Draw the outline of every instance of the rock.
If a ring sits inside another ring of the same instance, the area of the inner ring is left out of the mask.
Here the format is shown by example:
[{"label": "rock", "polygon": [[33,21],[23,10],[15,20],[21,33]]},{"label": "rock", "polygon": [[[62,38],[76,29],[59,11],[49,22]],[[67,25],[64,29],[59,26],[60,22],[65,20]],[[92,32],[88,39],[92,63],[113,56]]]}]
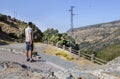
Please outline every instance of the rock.
[{"label": "rock", "polygon": [[1,72],[4,68],[4,67],[0,65],[0,70]]},{"label": "rock", "polygon": [[116,68],[119,70],[120,72],[120,66]]},{"label": "rock", "polygon": [[120,65],[120,57],[118,57],[116,58],[111,61],[106,64],[108,65]]},{"label": "rock", "polygon": [[0,64],[0,72],[1,70],[0,75],[0,79],[44,79],[42,78],[47,79],[56,79],[58,78],[52,75],[52,72],[47,71],[45,72],[42,71],[38,69],[39,70],[35,69],[32,69],[22,64],[17,63],[8,61],[6,61]]}]

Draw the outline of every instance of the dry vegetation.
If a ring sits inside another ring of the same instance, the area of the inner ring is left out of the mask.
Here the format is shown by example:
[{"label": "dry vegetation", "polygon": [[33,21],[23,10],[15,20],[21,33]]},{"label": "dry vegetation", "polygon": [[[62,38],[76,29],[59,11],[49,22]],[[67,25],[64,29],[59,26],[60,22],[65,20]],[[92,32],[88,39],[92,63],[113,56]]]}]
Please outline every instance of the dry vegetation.
[{"label": "dry vegetation", "polygon": [[58,56],[63,59],[76,63],[79,65],[89,65],[87,64],[92,65],[96,65],[88,60],[86,60],[86,59],[81,57],[79,60],[78,56],[75,55],[70,53],[69,52],[64,50],[51,45],[43,44],[45,45],[41,48],[44,50],[41,50],[45,53],[50,54],[48,55]]},{"label": "dry vegetation", "polygon": [[69,52],[62,49],[58,48],[54,46],[44,44],[46,45],[42,47],[42,51],[45,53],[56,56],[58,56],[66,60],[72,60],[76,58],[74,57],[70,54],[69,53]]}]

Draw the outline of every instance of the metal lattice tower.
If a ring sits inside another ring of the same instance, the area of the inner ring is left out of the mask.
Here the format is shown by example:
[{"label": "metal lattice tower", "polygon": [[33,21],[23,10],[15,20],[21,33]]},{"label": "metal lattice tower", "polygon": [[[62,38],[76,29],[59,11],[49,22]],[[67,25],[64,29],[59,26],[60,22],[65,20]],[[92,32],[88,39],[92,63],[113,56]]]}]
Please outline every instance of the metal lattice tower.
[{"label": "metal lattice tower", "polygon": [[[74,5],[73,7],[72,5],[70,11],[69,9],[71,16],[70,15],[71,18],[70,23],[72,24],[70,25],[71,27],[70,31],[71,29],[71,36],[74,36],[73,31],[74,31],[73,28],[73,17],[75,14],[73,12]],[[72,44],[72,39],[71,41],[71,46]]]}]

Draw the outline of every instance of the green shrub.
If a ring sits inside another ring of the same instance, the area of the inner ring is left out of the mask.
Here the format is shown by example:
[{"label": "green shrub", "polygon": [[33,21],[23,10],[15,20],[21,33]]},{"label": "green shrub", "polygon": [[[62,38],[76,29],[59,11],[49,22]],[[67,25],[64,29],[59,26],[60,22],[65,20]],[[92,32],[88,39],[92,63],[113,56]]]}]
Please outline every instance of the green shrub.
[{"label": "green shrub", "polygon": [[97,57],[98,57],[104,60],[109,61],[110,61],[115,58],[119,56],[120,56],[120,45],[113,45],[111,46],[110,46],[101,51],[97,53]]},{"label": "green shrub", "polygon": [[16,38],[17,40],[17,35],[16,37],[15,33],[9,33],[8,35],[13,38]]}]

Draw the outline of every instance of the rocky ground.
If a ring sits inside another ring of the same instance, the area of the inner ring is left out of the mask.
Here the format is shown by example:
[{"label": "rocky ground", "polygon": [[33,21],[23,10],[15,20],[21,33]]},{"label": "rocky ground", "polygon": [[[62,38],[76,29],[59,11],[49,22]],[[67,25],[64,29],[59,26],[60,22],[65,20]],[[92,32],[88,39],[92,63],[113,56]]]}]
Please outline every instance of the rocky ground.
[{"label": "rocky ground", "polygon": [[42,76],[42,71],[40,71],[41,74],[35,73],[37,72],[30,69],[30,68],[24,65],[18,64],[20,63],[6,61],[5,62],[1,62],[1,65],[0,72],[1,70],[0,75],[0,79],[40,79],[44,78],[43,74]]},{"label": "rocky ground", "polygon": [[105,65],[92,65],[88,63],[88,64],[84,62],[84,64],[81,58],[81,62],[79,65],[70,61],[67,61],[56,56],[53,56],[43,53],[43,48],[46,49],[43,47],[47,45],[41,44],[36,44],[36,50],[42,58],[40,59],[39,60],[39,56],[34,57],[34,59],[37,61],[32,63],[24,61],[26,60],[24,55],[23,53],[25,46],[24,44],[14,44],[10,45],[4,45],[0,46],[0,79],[120,79],[120,57],[117,58],[110,62],[109,62]]}]

